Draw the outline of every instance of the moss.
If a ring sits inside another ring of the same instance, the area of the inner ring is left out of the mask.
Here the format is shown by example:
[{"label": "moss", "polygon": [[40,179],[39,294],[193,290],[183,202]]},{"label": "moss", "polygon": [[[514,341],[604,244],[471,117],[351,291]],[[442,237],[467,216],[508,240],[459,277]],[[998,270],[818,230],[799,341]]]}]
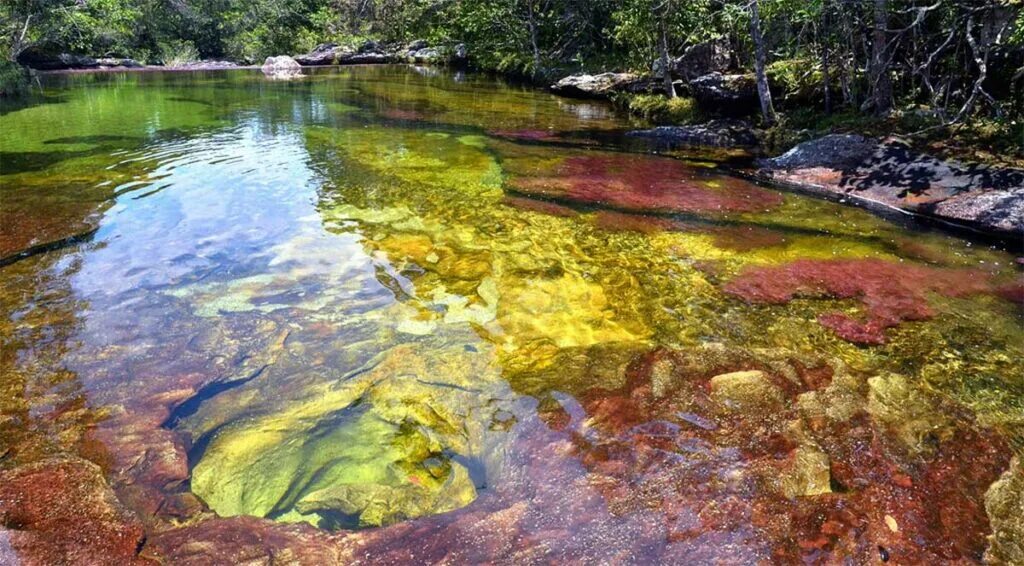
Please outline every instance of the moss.
[{"label": "moss", "polygon": [[700,117],[695,100],[688,97],[678,97],[671,99],[661,95],[637,95],[629,98],[627,108],[630,114],[648,121],[661,124],[688,124],[698,121]]}]

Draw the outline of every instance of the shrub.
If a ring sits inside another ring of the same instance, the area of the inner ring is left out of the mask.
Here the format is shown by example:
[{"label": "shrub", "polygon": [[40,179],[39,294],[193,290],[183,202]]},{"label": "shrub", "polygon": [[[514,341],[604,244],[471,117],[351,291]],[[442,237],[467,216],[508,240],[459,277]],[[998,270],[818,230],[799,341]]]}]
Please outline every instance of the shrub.
[{"label": "shrub", "polygon": [[178,66],[197,61],[199,60],[199,53],[195,46],[192,42],[183,40],[171,40],[160,44],[160,59],[162,63],[167,66]]},{"label": "shrub", "polygon": [[27,70],[16,63],[9,61],[0,59],[0,96],[15,96],[24,94],[28,91],[29,83],[29,76]]}]

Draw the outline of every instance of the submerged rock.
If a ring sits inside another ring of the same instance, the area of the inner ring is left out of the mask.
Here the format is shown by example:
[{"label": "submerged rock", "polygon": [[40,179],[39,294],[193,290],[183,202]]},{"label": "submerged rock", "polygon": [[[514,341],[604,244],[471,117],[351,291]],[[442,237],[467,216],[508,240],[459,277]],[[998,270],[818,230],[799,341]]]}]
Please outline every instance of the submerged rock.
[{"label": "submerged rock", "polygon": [[[457,348],[429,352],[416,345],[396,346],[339,376],[337,380],[314,381],[301,377],[272,379],[263,377],[206,401],[194,415],[184,418],[177,428],[191,434],[200,451],[190,455],[196,459],[191,480],[192,490],[222,516],[248,514],[292,522],[309,522],[324,528],[377,526],[426,515],[450,511],[470,503],[476,496],[475,482],[485,478],[471,475],[467,466],[476,466],[475,474],[494,472],[491,452],[500,444],[504,433],[491,431],[491,422],[506,396],[486,358]],[[258,392],[275,390],[273,397]]]},{"label": "submerged rock", "polygon": [[302,77],[301,66],[295,59],[283,55],[275,57],[268,57],[261,68],[264,74],[270,78],[279,79],[290,79]]},{"label": "submerged rock", "polygon": [[779,408],[783,401],[781,391],[771,382],[763,371],[755,370],[749,370],[721,374],[711,378],[710,385],[712,397],[724,412],[734,412],[749,413],[755,411],[771,411]]},{"label": "submerged rock", "polygon": [[[136,557],[144,538],[142,523],[131,512],[124,508],[108,485],[100,468],[91,462],[79,458],[61,457],[45,460],[0,473],[0,527],[0,536],[6,533],[8,543],[26,564],[99,563],[142,564],[149,563]],[[3,558],[3,541],[0,537],[0,558]]]},{"label": "submerged rock", "polygon": [[1024,468],[1018,455],[997,482],[993,483],[985,495],[985,506],[992,528],[992,533],[989,537],[989,546],[985,553],[985,562],[991,564],[1024,564]]},{"label": "submerged rock", "polygon": [[880,426],[888,429],[904,448],[914,454],[926,454],[932,452],[939,443],[950,438],[954,431],[953,423],[940,411],[937,403],[908,382],[903,376],[893,374],[882,376],[874,376],[868,380],[869,388],[867,411]]}]

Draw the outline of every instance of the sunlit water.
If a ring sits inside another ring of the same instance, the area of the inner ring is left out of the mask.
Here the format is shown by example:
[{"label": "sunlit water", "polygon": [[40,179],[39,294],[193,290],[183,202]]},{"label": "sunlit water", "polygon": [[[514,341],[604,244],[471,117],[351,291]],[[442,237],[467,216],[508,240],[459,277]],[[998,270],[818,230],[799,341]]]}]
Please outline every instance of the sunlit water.
[{"label": "sunlit water", "polygon": [[1024,445],[1024,385],[1018,267],[1011,253],[884,220],[859,210],[751,185],[717,170],[712,155],[655,156],[618,143],[627,124],[602,104],[566,100],[476,76],[402,67],[365,67],[320,72],[295,82],[270,82],[256,72],[112,74],[46,78],[43,95],[26,105],[7,104],[0,119],[0,410],[0,465],[11,466],[62,451],[80,452],[103,466],[120,497],[146,520],[152,554],[174,556],[159,537],[180,527],[199,540],[225,516],[252,515],[350,533],[344,540],[368,560],[727,560],[980,560],[990,528],[983,494]]}]

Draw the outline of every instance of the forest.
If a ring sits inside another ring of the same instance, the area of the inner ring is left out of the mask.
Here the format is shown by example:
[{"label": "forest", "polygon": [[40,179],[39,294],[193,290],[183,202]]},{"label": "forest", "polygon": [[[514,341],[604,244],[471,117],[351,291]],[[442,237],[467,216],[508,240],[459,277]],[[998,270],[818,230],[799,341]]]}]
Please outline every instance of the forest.
[{"label": "forest", "polygon": [[234,0],[11,0],[0,7],[3,35],[0,47],[7,55],[0,69],[0,90],[14,94],[27,88],[27,73],[18,63],[39,54],[73,53],[98,57],[124,57],[146,64],[173,66],[201,60],[221,60],[255,65],[268,56],[307,52],[324,43],[355,46],[369,40],[397,46],[421,39],[436,45],[466,45],[474,67],[546,84],[571,72],[634,71],[665,81],[664,96],[619,96],[620,104],[641,117],[668,123],[685,123],[700,118],[687,94],[684,53],[703,47],[732,71],[747,73],[758,88],[762,125],[784,125],[780,148],[802,129],[850,129],[876,135],[895,132],[926,140],[946,139],[954,126],[958,136],[947,142],[997,150],[983,159],[1016,161],[1024,144],[1024,30],[1020,0]]}]

